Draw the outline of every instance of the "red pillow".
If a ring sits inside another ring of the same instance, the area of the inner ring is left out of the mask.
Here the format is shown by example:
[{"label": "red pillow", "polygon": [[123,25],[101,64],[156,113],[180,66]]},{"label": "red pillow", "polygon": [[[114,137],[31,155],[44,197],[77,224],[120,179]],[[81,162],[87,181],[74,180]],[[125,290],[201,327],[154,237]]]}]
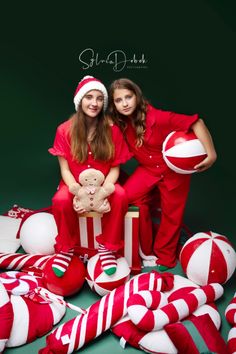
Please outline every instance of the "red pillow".
[{"label": "red pillow", "polygon": [[12,206],[13,207],[2,215],[7,216],[18,219],[21,219],[21,222],[17,233],[16,238],[20,238],[20,234],[21,228],[23,224],[29,216],[39,212],[45,212],[52,213],[52,209],[51,206],[48,207],[35,210],[30,209],[19,206],[16,204]]},{"label": "red pillow", "polygon": [[33,212],[33,210],[19,206],[16,204],[14,204],[11,208],[11,209],[7,211],[2,215],[18,219],[18,218],[22,219],[26,214]]},{"label": "red pillow", "polygon": [[191,315],[186,321],[179,322],[165,326],[166,331],[179,353],[184,354],[196,354],[210,352],[219,354],[223,354],[227,353],[227,347],[220,333],[216,328],[213,322],[208,314],[207,314],[196,317]]}]

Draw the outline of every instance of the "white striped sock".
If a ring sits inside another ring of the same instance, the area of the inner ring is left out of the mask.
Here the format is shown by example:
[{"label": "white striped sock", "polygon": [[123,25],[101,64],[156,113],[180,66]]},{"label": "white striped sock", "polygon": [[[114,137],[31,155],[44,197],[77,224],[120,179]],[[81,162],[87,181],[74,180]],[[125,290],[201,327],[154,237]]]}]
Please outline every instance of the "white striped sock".
[{"label": "white striped sock", "polygon": [[103,270],[106,274],[111,275],[115,273],[117,266],[117,262],[116,257],[114,252],[109,250],[104,247],[104,245],[99,244],[98,252],[100,261],[101,261],[101,265]]},{"label": "white striped sock", "polygon": [[56,276],[61,277],[64,275],[69,266],[74,253],[73,254],[73,250],[68,251],[70,252],[61,252],[56,255],[53,261],[52,268]]}]

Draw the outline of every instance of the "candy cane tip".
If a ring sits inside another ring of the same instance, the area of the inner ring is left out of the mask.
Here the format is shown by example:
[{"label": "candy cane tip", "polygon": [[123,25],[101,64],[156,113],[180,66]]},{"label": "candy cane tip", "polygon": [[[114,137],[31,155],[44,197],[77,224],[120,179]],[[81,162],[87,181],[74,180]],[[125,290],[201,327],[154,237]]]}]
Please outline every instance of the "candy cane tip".
[{"label": "candy cane tip", "polygon": [[211,283],[210,285],[212,286],[215,292],[218,296],[219,297],[221,297],[223,295],[224,291],[224,289],[222,285],[218,283]]},{"label": "candy cane tip", "polygon": [[76,311],[85,315],[86,313],[87,315],[87,311],[86,310],[79,307],[70,303],[66,302],[66,306],[71,309]]}]

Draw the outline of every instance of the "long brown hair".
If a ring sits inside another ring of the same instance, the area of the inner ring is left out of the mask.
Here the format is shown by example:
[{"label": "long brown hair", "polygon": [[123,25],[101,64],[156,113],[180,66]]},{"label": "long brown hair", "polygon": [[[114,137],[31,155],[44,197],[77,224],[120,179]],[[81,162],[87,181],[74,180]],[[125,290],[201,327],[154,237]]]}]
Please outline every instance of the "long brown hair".
[{"label": "long brown hair", "polygon": [[[114,145],[112,139],[111,125],[109,120],[104,114],[102,110],[97,117],[97,124],[96,129],[90,144],[91,151],[95,160],[108,161],[113,158],[114,154]],[[71,146],[71,150],[73,158],[82,164],[87,159],[88,155],[88,143],[87,139],[88,133],[88,128],[86,122],[86,116],[82,110],[80,106],[75,114],[71,118],[72,122],[70,132]]]},{"label": "long brown hair", "polygon": [[117,125],[119,125],[123,132],[125,131],[127,124],[125,120],[123,115],[117,112],[113,98],[115,89],[126,89],[132,91],[136,95],[137,105],[135,112],[133,113],[132,124],[135,130],[136,134],[136,146],[139,147],[143,144],[144,136],[146,128],[146,116],[147,106],[148,102],[143,96],[142,92],[138,85],[132,81],[126,78],[121,78],[112,82],[109,90],[108,113]]}]

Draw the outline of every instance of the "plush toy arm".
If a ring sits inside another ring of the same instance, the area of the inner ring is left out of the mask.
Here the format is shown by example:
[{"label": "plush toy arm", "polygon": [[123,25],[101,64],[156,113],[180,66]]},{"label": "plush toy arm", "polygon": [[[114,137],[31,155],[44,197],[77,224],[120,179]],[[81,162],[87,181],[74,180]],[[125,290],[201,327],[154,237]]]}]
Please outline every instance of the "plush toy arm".
[{"label": "plush toy arm", "polygon": [[109,202],[107,198],[110,194],[114,192],[115,188],[114,184],[110,183],[106,183],[104,187],[104,185],[100,187],[96,195],[97,202],[98,202],[97,206],[95,206],[94,210],[101,213],[106,213],[110,211],[111,209],[110,203]]},{"label": "plush toy arm", "polygon": [[74,196],[73,201],[73,209],[79,214],[83,213],[87,211],[84,206],[82,202],[81,204],[81,202],[77,196]]},{"label": "plush toy arm", "polygon": [[83,213],[87,211],[84,204],[80,199],[83,198],[84,195],[86,195],[86,193],[84,189],[80,184],[76,183],[74,183],[69,187],[69,191],[73,194],[75,195],[73,199],[73,209],[79,214]]}]

